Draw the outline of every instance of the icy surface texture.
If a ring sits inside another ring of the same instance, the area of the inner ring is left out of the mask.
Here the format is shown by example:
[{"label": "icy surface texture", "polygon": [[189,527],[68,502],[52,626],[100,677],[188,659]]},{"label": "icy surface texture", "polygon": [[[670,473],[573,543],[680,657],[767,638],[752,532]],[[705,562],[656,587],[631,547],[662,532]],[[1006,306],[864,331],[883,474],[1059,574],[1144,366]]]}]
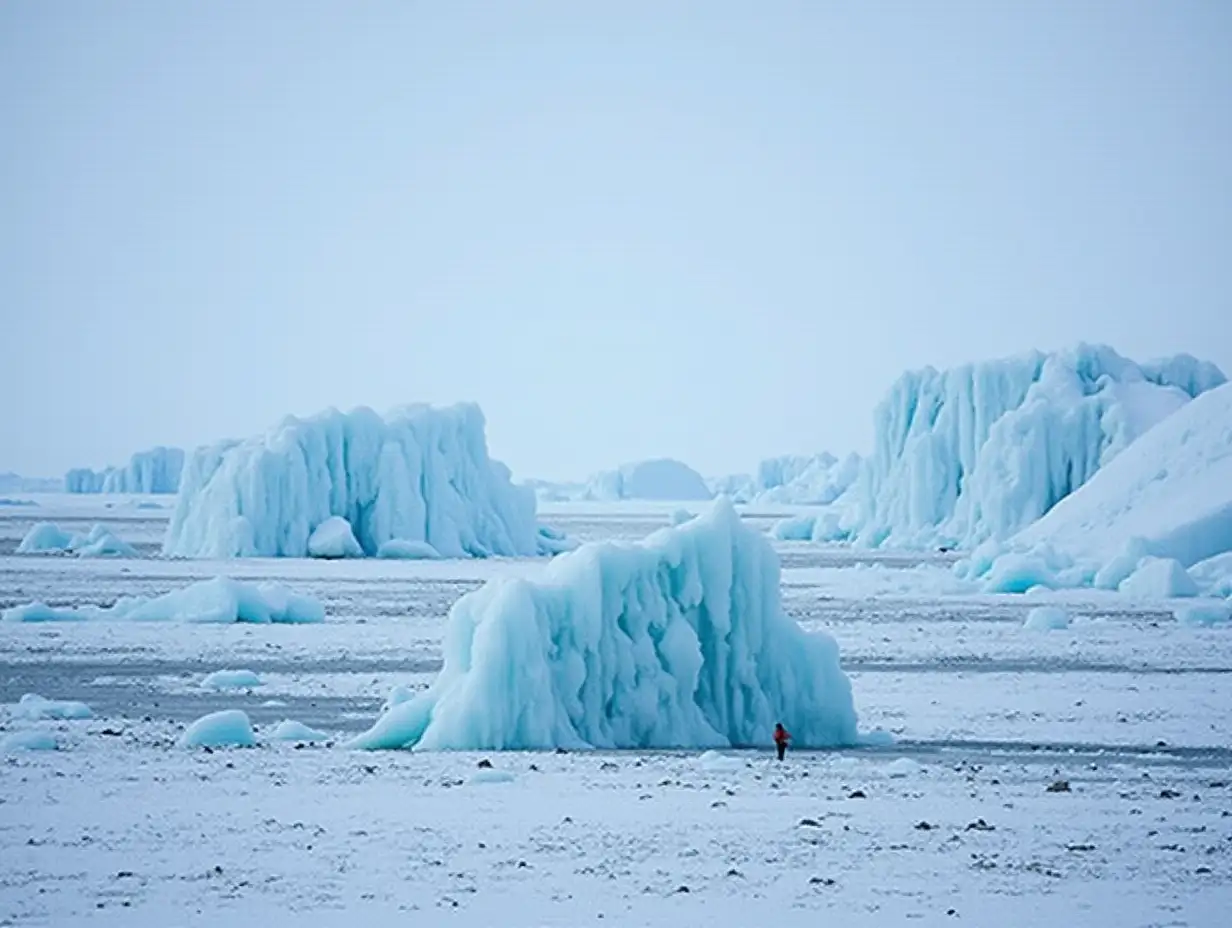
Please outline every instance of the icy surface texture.
[{"label": "icy surface texture", "polygon": [[53,609],[39,602],[4,610],[3,621],[73,621],[88,620],[175,621],[195,623],[316,623],[324,620],[324,610],[320,603],[311,597],[295,594],[279,584],[270,583],[250,584],[223,577],[217,577],[211,580],[198,582],[155,598],[139,597],[122,598],[111,607],[85,606],[74,608]]},{"label": "icy surface texture", "polygon": [[185,747],[208,747],[213,748],[229,746],[254,746],[256,741],[249,717],[242,710],[224,710],[210,714],[198,719],[191,724],[181,737],[180,744]]},{"label": "icy surface texture", "polygon": [[634,500],[677,501],[709,500],[712,495],[702,476],[682,462],[669,459],[656,459],[625,465],[614,471],[600,473],[591,479],[585,491],[585,499],[601,501]]},{"label": "icy surface texture", "polygon": [[70,493],[175,494],[178,490],[185,457],[183,449],[159,446],[134,454],[124,468],[108,467],[101,471],[79,468],[68,471],[64,480],[64,489]]},{"label": "icy surface texture", "polygon": [[37,751],[53,751],[58,749],[58,743],[53,733],[46,731],[32,729],[9,734],[0,741],[0,752]]},{"label": "icy surface texture", "polygon": [[837,643],[825,633],[807,634],[781,610],[778,558],[765,537],[743,525],[729,500],[719,499],[700,516],[679,527],[664,528],[637,544],[595,543],[554,560],[539,580],[499,578],[459,600],[451,610],[444,642],[442,671],[428,690],[390,705],[372,728],[351,743],[358,748],[491,749],[697,747],[768,744],[776,720],[784,722],[799,747],[855,744],[858,725],[849,680],[840,667]]},{"label": "icy surface texture", "polygon": [[339,516],[331,516],[315,528],[309,537],[307,553],[310,557],[328,559],[340,559],[364,556],[364,551],[355,537],[350,522]]},{"label": "icy surface texture", "polygon": [[186,463],[183,482],[164,546],[167,555],[216,558],[243,556],[306,556],[312,530],[334,515],[347,520],[365,554],[373,555],[390,539],[426,542],[445,557],[532,556],[541,553],[533,491],[512,485],[508,469],[488,457],[482,413],[476,405],[463,404],[447,408],[405,407],[384,418],[367,408],[345,414],[331,410],[308,419],[289,417],[268,433],[248,440],[199,449]]},{"label": "icy surface texture", "polygon": [[1225,380],[1218,368],[1187,356],[1138,365],[1105,346],[1083,345],[1050,355],[1037,352],[940,371],[930,368],[903,374],[876,409],[874,449],[854,490],[856,506],[847,520],[848,534],[864,545],[973,546],[988,538],[1006,538],[1038,519],[1081,486],[1155,424]]}]

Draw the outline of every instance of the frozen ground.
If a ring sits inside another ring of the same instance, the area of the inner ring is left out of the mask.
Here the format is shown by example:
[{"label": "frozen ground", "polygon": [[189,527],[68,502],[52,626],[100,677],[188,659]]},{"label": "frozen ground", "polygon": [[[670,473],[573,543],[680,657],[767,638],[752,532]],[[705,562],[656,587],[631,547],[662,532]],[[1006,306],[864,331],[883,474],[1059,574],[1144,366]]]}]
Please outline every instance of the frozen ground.
[{"label": "frozen ground", "polygon": [[[144,553],[155,550],[170,509],[139,508],[155,500],[24,496],[40,505],[0,509],[0,608],[40,598],[52,605],[107,604],[120,595],[153,595],[214,574],[278,580],[325,603],[327,623],[302,626],[63,624],[0,624],[0,702],[12,704],[27,692],[90,704],[94,720],[30,723],[0,713],[0,738],[29,727],[56,733],[62,750],[0,755],[0,925],[241,925],[307,923],[510,925],[847,925],[924,924],[1222,925],[1232,899],[1232,628],[1182,628],[1162,603],[1136,605],[1115,594],[1086,591],[1030,597],[978,595],[948,574],[948,559],[782,544],[785,606],[794,617],[838,637],[864,728],[885,727],[901,740],[891,749],[791,754],[781,769],[763,752],[492,755],[510,782],[477,767],[481,755],[353,754],[334,747],[270,744],[272,727],[286,717],[338,735],[367,727],[393,684],[425,684],[438,667],[443,616],[456,597],[498,572],[535,572],[541,563],[523,561],[359,562],[103,560],[7,556],[30,524],[47,518],[72,531],[102,521]],[[634,538],[670,521],[673,505],[544,506],[544,522],[581,538]],[[260,747],[203,753],[173,744],[189,720],[224,707],[245,709],[256,724]],[[1064,604],[1072,615],[1066,630],[1028,631],[1021,626],[1031,605]],[[218,692],[200,683],[219,669],[254,670],[261,686]],[[1057,780],[1069,781],[1069,792],[1046,791]],[[776,512],[749,516],[768,526]]]}]

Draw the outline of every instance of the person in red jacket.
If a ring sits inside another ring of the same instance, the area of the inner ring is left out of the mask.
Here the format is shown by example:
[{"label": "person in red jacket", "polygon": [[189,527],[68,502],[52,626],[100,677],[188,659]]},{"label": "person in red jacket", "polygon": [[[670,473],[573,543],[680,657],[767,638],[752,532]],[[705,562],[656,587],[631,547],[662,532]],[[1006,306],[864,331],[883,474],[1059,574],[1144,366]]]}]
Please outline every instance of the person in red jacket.
[{"label": "person in red jacket", "polygon": [[783,726],[781,722],[775,724],[774,736],[774,740],[776,747],[778,760],[783,762],[788,743],[791,739],[791,735]]}]

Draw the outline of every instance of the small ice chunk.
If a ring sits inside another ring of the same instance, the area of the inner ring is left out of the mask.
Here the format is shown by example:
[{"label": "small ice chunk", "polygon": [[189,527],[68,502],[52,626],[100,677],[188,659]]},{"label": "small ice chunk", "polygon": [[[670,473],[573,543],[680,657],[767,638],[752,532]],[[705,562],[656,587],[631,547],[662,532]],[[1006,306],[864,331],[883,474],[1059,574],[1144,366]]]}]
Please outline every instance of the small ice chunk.
[{"label": "small ice chunk", "polygon": [[319,524],[308,537],[307,550],[309,557],[327,559],[355,558],[364,556],[364,551],[355,537],[351,524],[344,518],[337,516],[331,516]]},{"label": "small ice chunk", "polygon": [[495,784],[511,782],[515,780],[515,775],[507,771],[495,769],[481,769],[471,776],[469,782],[472,784]]},{"label": "small ice chunk", "polygon": [[887,765],[884,769],[887,776],[894,778],[899,778],[912,777],[918,775],[923,769],[921,765],[913,759],[905,757],[900,757]]},{"label": "small ice chunk", "polygon": [[12,733],[6,736],[0,744],[0,749],[4,752],[57,750],[59,746],[54,734],[43,730],[31,729]]},{"label": "small ice chunk", "polygon": [[13,717],[35,721],[40,720],[79,720],[92,718],[92,713],[89,707],[82,702],[49,700],[37,694],[27,692],[10,711]]},{"label": "small ice chunk", "polygon": [[398,538],[394,538],[382,543],[377,550],[377,557],[383,559],[418,560],[440,559],[441,555],[434,547],[426,542]]},{"label": "small ice chunk", "polygon": [[1024,623],[1024,629],[1036,631],[1063,630],[1069,627],[1069,616],[1065,609],[1053,606],[1040,606],[1030,610]]},{"label": "small ice chunk", "polygon": [[984,587],[985,592],[1020,594],[1038,586],[1050,588],[1054,586],[1052,571],[1041,558],[1032,555],[1010,552],[997,557],[993,563]]},{"label": "small ice chunk", "polygon": [[263,685],[258,675],[250,670],[220,670],[209,674],[201,682],[202,687],[218,690],[254,688]]},{"label": "small ice chunk", "polygon": [[328,734],[315,730],[300,722],[288,719],[279,723],[270,734],[271,740],[280,741],[303,742],[312,742],[329,740]]},{"label": "small ice chunk", "polygon": [[10,622],[37,622],[78,621],[87,618],[86,614],[80,611],[71,609],[55,609],[40,601],[36,601],[22,606],[13,607],[3,611],[2,616],[3,621]]},{"label": "small ice chunk", "polygon": [[1174,615],[1181,624],[1192,626],[1213,626],[1227,624],[1232,618],[1232,606],[1222,603],[1200,603],[1188,604],[1175,610]]},{"label": "small ice chunk", "polygon": [[198,719],[189,726],[180,739],[181,746],[191,747],[255,746],[256,742],[250,720],[246,713],[240,710],[224,710],[209,714]]},{"label": "small ice chunk", "polygon": [[26,534],[16,550],[18,554],[28,554],[62,552],[68,550],[73,536],[59,528],[56,524],[49,522],[38,522]]},{"label": "small ice chunk", "polygon": [[1196,596],[1199,592],[1197,586],[1181,564],[1172,558],[1148,557],[1142,559],[1136,570],[1118,586],[1118,591],[1128,596],[1141,599],[1159,599]]}]

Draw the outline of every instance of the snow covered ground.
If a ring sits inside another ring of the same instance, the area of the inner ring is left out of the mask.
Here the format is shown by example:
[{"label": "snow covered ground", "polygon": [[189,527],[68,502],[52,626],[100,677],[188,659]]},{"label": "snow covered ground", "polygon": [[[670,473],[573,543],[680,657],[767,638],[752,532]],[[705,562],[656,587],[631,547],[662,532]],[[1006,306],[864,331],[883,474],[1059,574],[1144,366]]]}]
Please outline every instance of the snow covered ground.
[{"label": "snow covered ground", "polygon": [[[33,496],[37,506],[0,509],[0,609],[39,599],[53,606],[112,603],[119,595],[152,596],[221,574],[252,582],[276,582],[321,600],[328,618],[318,625],[177,625],[112,622],[0,624],[0,925],[33,925],[404,924],[456,925],[843,925],[932,924],[1222,925],[1232,902],[1232,630],[1181,625],[1166,602],[1135,602],[1120,593],[1087,589],[1016,596],[985,594],[951,574],[952,556],[781,543],[784,609],[807,628],[825,629],[838,640],[863,730],[883,728],[899,739],[892,747],[791,753],[780,767],[766,751],[477,754],[342,751],[337,743],[370,725],[394,685],[425,686],[440,667],[444,615],[458,597],[494,575],[539,575],[545,561],[521,559],[442,561],[252,559],[221,562],[153,558],[93,560],[9,554],[33,523],[48,520],[74,531],[101,521],[145,555],[157,551],[170,509],[145,508],[148,498]],[[540,521],[577,539],[636,538],[670,522],[680,505],[589,504],[541,506]],[[257,747],[206,751],[177,746],[191,720],[225,709],[243,709],[256,727]],[[90,705],[92,719],[32,721],[9,709],[26,693]],[[276,726],[287,718],[332,735],[332,742],[301,745],[274,739]],[[1024,628],[1031,607],[1066,608],[1068,628]],[[251,671],[256,684],[217,689],[205,681],[215,671]],[[60,750],[21,750],[27,732],[50,733]],[[765,529],[774,515],[758,512],[746,520]]]}]

